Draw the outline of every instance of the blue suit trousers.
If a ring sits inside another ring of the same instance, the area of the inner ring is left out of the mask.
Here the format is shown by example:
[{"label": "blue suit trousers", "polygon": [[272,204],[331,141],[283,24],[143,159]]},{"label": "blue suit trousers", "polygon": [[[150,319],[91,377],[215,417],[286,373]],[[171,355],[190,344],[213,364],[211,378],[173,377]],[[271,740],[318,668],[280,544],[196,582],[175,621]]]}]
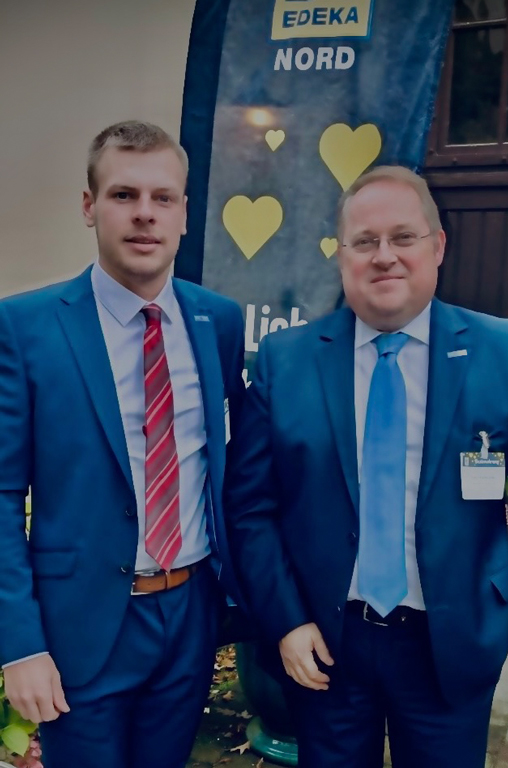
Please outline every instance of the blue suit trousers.
[{"label": "blue suit trousers", "polygon": [[288,705],[296,727],[299,749],[299,768],[383,768],[386,729],[388,733],[393,768],[484,768],[490,712],[494,690],[491,686],[459,705],[450,706],[441,694],[432,657],[428,628],[425,621],[414,624],[385,627],[365,621],[361,614],[348,613],[347,607],[340,657],[333,668],[320,667],[332,676],[328,691],[316,691],[300,686],[288,678],[285,684]]},{"label": "blue suit trousers", "polygon": [[184,584],[171,590],[152,594],[132,596],[121,630],[106,665],[90,683],[82,687],[64,689],[71,712],[60,716],[56,721],[42,724],[41,731],[44,768],[138,768],[145,766],[158,766],[162,768],[184,768],[190,753],[209,690],[215,656],[219,607],[219,586],[208,564],[202,567]]}]

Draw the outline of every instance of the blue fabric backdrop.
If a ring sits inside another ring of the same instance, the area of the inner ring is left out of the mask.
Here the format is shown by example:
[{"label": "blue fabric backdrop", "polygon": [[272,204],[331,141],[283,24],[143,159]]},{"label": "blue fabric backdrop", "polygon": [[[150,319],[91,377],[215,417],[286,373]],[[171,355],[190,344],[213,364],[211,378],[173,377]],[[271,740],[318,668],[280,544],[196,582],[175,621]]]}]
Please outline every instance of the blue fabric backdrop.
[{"label": "blue fabric backdrop", "polygon": [[400,163],[419,170],[422,165],[452,8],[453,0],[355,0],[197,0],[189,50],[184,97],[181,139],[190,156],[188,235],[184,239],[176,264],[176,273],[237,299],[245,310],[247,367],[254,358],[260,335],[313,318],[333,308],[340,299],[340,283],[335,256],[336,208],[339,195],[365,169],[379,163]]}]

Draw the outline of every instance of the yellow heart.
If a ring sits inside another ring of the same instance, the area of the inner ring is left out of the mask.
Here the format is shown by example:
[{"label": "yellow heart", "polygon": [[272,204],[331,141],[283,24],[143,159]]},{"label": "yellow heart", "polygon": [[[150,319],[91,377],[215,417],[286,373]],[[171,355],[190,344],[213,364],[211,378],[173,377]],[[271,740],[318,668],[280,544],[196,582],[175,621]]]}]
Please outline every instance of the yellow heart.
[{"label": "yellow heart", "polygon": [[285,133],[282,129],[276,130],[269,130],[265,135],[265,139],[269,147],[274,151],[284,142],[285,138]]},{"label": "yellow heart", "polygon": [[261,197],[254,201],[245,196],[235,196],[226,203],[223,212],[223,222],[226,229],[247,259],[250,260],[260,249],[279,229],[283,220],[283,210],[281,205],[275,198],[268,196]]},{"label": "yellow heart", "polygon": [[320,155],[327,166],[344,190],[348,189],[351,185],[368,167],[378,156],[381,150],[382,142],[380,132],[374,124],[366,124],[359,126],[354,132],[347,124],[339,123],[328,127],[321,136],[319,147]]},{"label": "yellow heart", "polygon": [[321,250],[328,259],[334,254],[337,253],[338,246],[338,242],[337,238],[323,238],[320,243]]}]

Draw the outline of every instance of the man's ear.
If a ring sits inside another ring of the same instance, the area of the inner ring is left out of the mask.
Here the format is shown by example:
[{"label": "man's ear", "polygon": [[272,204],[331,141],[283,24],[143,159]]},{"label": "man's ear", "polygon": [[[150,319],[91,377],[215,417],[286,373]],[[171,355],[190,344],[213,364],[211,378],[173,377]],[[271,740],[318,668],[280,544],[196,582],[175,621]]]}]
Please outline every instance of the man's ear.
[{"label": "man's ear", "polygon": [[181,234],[182,236],[187,234],[187,205],[188,199],[186,195],[185,194],[183,201],[184,213],[184,217],[183,221]]},{"label": "man's ear", "polygon": [[446,237],[445,232],[441,229],[436,233],[435,238],[436,247],[435,251],[437,266],[439,267],[442,263],[444,256],[445,247],[446,243]]},{"label": "man's ear", "polygon": [[93,194],[90,190],[85,190],[83,193],[82,207],[82,211],[86,226],[89,227],[95,227],[95,200]]}]

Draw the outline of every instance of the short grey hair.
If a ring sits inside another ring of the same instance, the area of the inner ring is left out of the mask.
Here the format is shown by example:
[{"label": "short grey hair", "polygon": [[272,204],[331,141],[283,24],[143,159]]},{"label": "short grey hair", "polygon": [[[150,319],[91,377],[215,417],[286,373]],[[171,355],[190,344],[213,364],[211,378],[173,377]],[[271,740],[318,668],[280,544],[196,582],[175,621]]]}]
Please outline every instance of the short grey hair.
[{"label": "short grey hair", "polygon": [[344,230],[344,213],[347,202],[359,191],[370,184],[379,181],[389,181],[407,184],[416,192],[421,202],[423,211],[432,233],[437,232],[442,229],[438,208],[431,195],[426,180],[406,167],[394,165],[384,165],[362,174],[342,195],[339,201],[338,212],[338,231],[339,249],[342,242]]},{"label": "short grey hair", "polygon": [[187,177],[189,164],[187,154],[183,148],[173,137],[160,127],[150,123],[132,120],[114,124],[101,131],[92,141],[88,151],[87,174],[88,186],[95,198],[98,190],[96,175],[96,168],[101,156],[107,147],[116,147],[123,150],[145,152],[164,149],[170,149],[174,151],[181,163],[186,177]]}]

